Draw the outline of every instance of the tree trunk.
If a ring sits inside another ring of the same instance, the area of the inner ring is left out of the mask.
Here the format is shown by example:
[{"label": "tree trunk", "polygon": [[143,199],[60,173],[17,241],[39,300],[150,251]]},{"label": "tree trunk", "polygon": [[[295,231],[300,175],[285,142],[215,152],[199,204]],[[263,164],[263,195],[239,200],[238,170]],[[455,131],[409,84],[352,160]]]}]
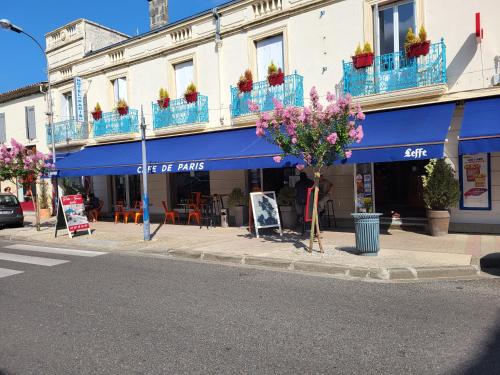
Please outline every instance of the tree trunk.
[{"label": "tree trunk", "polygon": [[40,225],[40,211],[38,195],[40,190],[39,186],[37,186],[38,182],[37,180],[35,183],[36,194],[33,194],[32,192],[32,197],[35,209],[35,218],[36,230],[39,231],[41,230]]},{"label": "tree trunk", "polygon": [[319,187],[320,171],[315,169],[314,174],[314,193],[313,208],[313,212],[311,226],[310,240],[308,252],[313,252],[315,230],[317,230],[318,240],[319,245],[322,252],[323,250],[319,230],[318,216],[318,212],[317,207],[318,201]]}]

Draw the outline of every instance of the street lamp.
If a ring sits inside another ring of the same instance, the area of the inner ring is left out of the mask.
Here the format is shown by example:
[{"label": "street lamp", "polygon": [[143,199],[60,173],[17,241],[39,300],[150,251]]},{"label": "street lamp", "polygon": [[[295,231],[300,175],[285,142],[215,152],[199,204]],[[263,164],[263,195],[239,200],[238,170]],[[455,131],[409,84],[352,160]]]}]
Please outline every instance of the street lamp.
[{"label": "street lamp", "polygon": [[[44,49],[40,43],[31,35],[23,30],[22,28],[12,24],[9,20],[5,19],[0,19],[0,28],[23,34],[30,38],[39,48],[42,52],[45,59],[47,74],[47,110],[46,114],[48,117],[49,125],[51,132],[51,138],[52,164],[56,165],[55,139],[54,134],[55,132],[53,120],[52,105],[51,87],[49,67],[48,59]],[[53,200],[54,204],[54,207],[57,207],[58,201],[57,176],[55,177],[54,188],[54,193],[55,199]]]}]

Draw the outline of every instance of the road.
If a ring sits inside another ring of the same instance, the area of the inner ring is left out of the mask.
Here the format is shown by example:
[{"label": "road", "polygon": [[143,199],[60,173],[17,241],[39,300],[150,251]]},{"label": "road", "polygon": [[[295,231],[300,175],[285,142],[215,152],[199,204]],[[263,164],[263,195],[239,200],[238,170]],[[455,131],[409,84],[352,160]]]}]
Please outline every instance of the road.
[{"label": "road", "polygon": [[[71,252],[0,242],[0,374],[278,374],[500,374],[500,280],[486,280],[398,284],[371,283],[292,273],[113,253],[103,254]],[[14,275],[9,270],[24,271]]]}]

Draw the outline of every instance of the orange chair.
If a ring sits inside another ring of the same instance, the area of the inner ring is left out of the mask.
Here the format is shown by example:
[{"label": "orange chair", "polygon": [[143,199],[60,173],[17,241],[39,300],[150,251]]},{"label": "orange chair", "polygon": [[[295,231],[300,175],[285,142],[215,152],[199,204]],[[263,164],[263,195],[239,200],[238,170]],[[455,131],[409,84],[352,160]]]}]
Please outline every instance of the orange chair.
[{"label": "orange chair", "polygon": [[134,217],[134,222],[137,226],[139,219],[143,217],[143,202],[141,201],[136,201],[134,205],[134,213],[133,211]]},{"label": "orange chair", "polygon": [[125,205],[123,201],[117,201],[117,203],[115,206],[114,216],[115,220],[115,225],[119,220],[121,215],[123,217],[124,223],[128,223],[129,215],[130,217],[131,212],[125,209]]},{"label": "orange chair", "polygon": [[189,225],[192,217],[194,219],[198,225],[200,225],[201,219],[201,210],[199,206],[194,204],[190,204],[188,208],[188,220],[187,224]]},{"label": "orange chair", "polygon": [[195,206],[199,208],[201,205],[201,192],[192,192],[192,197],[189,201],[188,203],[190,204],[194,204]]},{"label": "orange chair", "polygon": [[167,221],[169,218],[172,222],[172,224],[176,224],[176,217],[179,222],[179,213],[173,210],[169,210],[167,205],[166,201],[162,201],[162,207],[163,205],[165,215],[164,224],[167,224]]}]

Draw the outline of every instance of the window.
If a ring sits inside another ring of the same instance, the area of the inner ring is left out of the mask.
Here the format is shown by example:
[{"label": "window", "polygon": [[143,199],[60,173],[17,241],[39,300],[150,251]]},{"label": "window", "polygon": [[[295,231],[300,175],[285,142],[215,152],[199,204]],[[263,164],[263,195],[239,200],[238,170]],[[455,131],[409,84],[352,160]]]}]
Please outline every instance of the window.
[{"label": "window", "polygon": [[125,77],[121,77],[123,78],[118,78],[113,81],[114,97],[115,102],[116,104],[119,100],[123,100],[127,101],[127,81]]},{"label": "window", "polygon": [[73,118],[74,117],[73,96],[71,91],[66,93],[65,92],[62,96],[61,107],[61,115],[63,120],[68,120]]},{"label": "window", "polygon": [[34,140],[36,137],[36,126],[35,111],[35,107],[33,106],[28,106],[30,107],[25,107],[26,127],[26,136],[29,141]]},{"label": "window", "polygon": [[194,70],[193,59],[185,62],[174,65],[175,75],[176,89],[177,97],[180,98],[182,97],[187,87],[190,83],[194,81]]},{"label": "window", "polygon": [[374,13],[375,19],[375,26],[378,30],[378,40],[376,40],[379,54],[381,55],[396,52],[404,51],[404,46],[406,35],[408,28],[412,28],[414,32],[418,32],[415,26],[415,5],[414,0],[409,1],[404,1],[378,8],[376,8]]},{"label": "window", "polygon": [[257,60],[257,72],[258,80],[265,80],[267,77],[267,73],[268,67],[272,62],[284,71],[283,34],[279,35],[273,36],[256,42]]},{"label": "window", "polygon": [[5,143],[6,141],[6,128],[5,115],[4,113],[0,113],[0,143]]}]

